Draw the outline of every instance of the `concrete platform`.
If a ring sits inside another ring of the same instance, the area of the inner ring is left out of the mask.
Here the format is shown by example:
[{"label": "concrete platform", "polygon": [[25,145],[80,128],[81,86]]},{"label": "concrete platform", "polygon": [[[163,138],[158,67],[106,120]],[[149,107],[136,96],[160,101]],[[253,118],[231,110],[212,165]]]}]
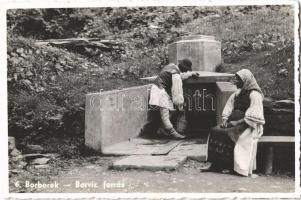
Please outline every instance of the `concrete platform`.
[{"label": "concrete platform", "polygon": [[183,141],[173,149],[172,149],[168,155],[173,156],[187,156],[187,158],[190,158],[198,161],[203,162],[207,160],[208,152],[208,146],[207,141],[204,141],[204,139],[190,139],[192,140]]},{"label": "concrete platform", "polygon": [[106,155],[131,155],[113,163],[112,168],[115,169],[132,169],[155,170],[173,170],[179,167],[189,158],[202,162],[207,161],[208,149],[207,138],[194,139],[178,140],[154,140],[138,138],[135,138],[128,141],[116,144],[104,149],[103,153]]},{"label": "concrete platform", "polygon": [[105,155],[166,155],[182,141],[176,140],[155,140],[138,138],[134,138],[127,141],[115,144],[108,147],[105,147],[102,152]]},{"label": "concrete platform", "polygon": [[139,155],[133,155],[114,162],[112,166],[113,169],[139,169],[156,171],[157,170],[174,170],[178,168],[183,165],[187,158],[186,156],[159,156]]}]

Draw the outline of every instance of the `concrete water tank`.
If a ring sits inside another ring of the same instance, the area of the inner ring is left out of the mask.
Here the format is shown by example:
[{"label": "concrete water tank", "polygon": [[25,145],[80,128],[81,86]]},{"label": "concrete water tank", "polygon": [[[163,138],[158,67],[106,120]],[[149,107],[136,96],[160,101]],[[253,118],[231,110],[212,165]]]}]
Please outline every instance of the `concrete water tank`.
[{"label": "concrete water tank", "polygon": [[217,67],[222,63],[221,50],[221,42],[215,40],[214,36],[198,35],[192,35],[190,36],[184,36],[179,38],[173,43],[168,46],[169,62],[177,64],[179,59],[180,60],[184,58],[189,58],[192,62],[192,70],[197,71],[208,71],[215,72]]}]

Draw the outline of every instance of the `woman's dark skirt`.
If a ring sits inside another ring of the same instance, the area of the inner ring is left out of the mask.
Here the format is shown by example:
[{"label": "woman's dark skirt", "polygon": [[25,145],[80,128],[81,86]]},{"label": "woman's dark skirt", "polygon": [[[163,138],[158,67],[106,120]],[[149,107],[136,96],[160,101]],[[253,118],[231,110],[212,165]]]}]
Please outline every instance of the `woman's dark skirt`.
[{"label": "woman's dark skirt", "polygon": [[[247,128],[247,125],[244,123],[234,127],[222,128],[219,125],[211,129],[209,138],[208,153],[208,159],[212,164],[212,168],[217,170],[228,169],[233,169],[234,157],[234,151],[235,143],[239,137],[242,132]],[[244,112],[237,110],[234,110],[229,118],[229,121],[233,121],[241,119],[244,117]]]},{"label": "woman's dark skirt", "polygon": [[228,169],[233,169],[234,148],[235,144],[230,138],[227,133],[227,130],[224,129],[219,127],[215,127],[210,131],[208,150],[208,159],[212,164],[212,168],[217,170]]}]

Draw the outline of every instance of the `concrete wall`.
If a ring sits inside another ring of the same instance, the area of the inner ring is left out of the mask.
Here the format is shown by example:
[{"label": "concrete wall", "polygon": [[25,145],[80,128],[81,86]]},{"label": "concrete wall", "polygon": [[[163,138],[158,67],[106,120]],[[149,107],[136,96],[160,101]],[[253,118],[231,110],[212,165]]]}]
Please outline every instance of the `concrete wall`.
[{"label": "concrete wall", "polygon": [[182,39],[173,43],[168,46],[169,62],[177,64],[178,60],[185,58],[189,58],[192,62],[192,69],[195,71],[212,71],[212,72],[216,71],[216,67],[222,63],[221,52],[221,42],[215,41],[213,36],[205,36],[199,35],[201,36],[187,36],[180,38]]},{"label": "concrete wall", "polygon": [[113,144],[127,140],[130,138],[136,137],[147,119],[148,97],[148,90],[152,86],[149,85],[135,87],[99,93],[86,94],[85,126],[85,145],[97,151],[101,152],[103,148]]},{"label": "concrete wall", "polygon": [[225,105],[227,101],[231,94],[235,92],[237,90],[236,86],[229,82],[216,82],[216,93],[217,103],[216,107],[217,115],[217,124],[220,124],[221,122],[221,116]]},{"label": "concrete wall", "polygon": [[[143,126],[147,119],[148,99],[148,95],[151,85],[147,85],[143,86],[135,87],[130,88],[99,93],[86,94],[85,133],[85,145],[100,152],[106,147],[129,139],[138,136],[140,130]],[[221,119],[221,114],[225,104],[230,95],[237,89],[230,82],[216,82],[216,102],[217,122],[220,123]]]}]

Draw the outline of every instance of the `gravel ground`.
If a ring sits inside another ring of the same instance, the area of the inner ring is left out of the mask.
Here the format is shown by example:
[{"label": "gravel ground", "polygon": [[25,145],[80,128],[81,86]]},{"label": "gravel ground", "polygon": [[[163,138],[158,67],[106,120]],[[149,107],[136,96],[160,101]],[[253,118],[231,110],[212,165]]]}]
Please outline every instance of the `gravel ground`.
[{"label": "gravel ground", "polygon": [[[172,193],[176,192],[187,193],[208,193],[215,192],[255,193],[260,192],[275,193],[279,192],[283,193],[290,192],[294,192],[294,177],[288,173],[274,174],[270,176],[261,174],[256,178],[246,177],[230,174],[224,174],[216,172],[201,172],[201,168],[204,164],[189,159],[180,169],[173,171],[159,171],[127,170],[119,171],[110,169],[110,164],[119,157],[103,157],[95,156],[90,157],[77,159],[69,159],[69,160],[58,158],[52,161],[47,168],[37,169],[32,166],[28,166],[26,170],[13,175],[10,179],[10,192],[56,193],[108,193],[131,192]],[[30,187],[26,187],[26,181],[32,186],[37,183],[44,184],[52,184],[57,188],[46,188]]]}]

